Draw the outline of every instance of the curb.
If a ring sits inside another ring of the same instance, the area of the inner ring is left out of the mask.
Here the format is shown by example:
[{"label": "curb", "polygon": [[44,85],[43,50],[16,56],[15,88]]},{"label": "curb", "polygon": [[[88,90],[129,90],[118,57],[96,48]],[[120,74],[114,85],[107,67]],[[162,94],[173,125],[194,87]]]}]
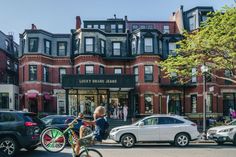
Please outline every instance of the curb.
[{"label": "curb", "polygon": [[[189,142],[195,144],[200,143],[209,143],[210,144],[215,143],[215,141],[209,140],[198,140],[194,141]],[[104,142],[103,140],[101,144],[116,144],[118,143],[112,140],[105,140]]]}]

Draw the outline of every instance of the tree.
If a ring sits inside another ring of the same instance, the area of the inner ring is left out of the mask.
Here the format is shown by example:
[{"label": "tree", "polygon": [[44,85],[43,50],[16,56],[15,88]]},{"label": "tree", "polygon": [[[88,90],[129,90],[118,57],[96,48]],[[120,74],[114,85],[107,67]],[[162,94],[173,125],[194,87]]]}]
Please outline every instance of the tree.
[{"label": "tree", "polygon": [[[222,10],[214,12],[208,14],[208,19],[202,23],[199,29],[189,33],[185,31],[183,34],[184,39],[178,42],[179,47],[176,51],[177,55],[175,56],[170,56],[165,60],[160,63],[162,68],[165,72],[165,76],[170,76],[171,73],[176,73],[179,77],[180,82],[184,83],[188,82],[188,79],[193,75],[191,71],[192,68],[198,68],[202,65],[207,65],[210,71],[209,73],[214,77],[227,80],[236,83],[236,20],[236,7],[229,7],[225,6]],[[230,77],[218,75],[218,71],[224,71],[226,70],[230,72]],[[201,71],[198,69],[195,75],[202,75]]]}]

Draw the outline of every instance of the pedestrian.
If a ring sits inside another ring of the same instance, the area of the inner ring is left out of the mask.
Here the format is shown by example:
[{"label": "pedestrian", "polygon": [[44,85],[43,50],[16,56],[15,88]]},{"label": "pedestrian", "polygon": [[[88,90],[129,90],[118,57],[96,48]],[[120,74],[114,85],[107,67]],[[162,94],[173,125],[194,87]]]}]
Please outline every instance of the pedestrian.
[{"label": "pedestrian", "polygon": [[114,105],[113,108],[114,106],[113,114],[113,118],[116,119],[117,119],[117,104],[116,103],[112,104]]},{"label": "pedestrian", "polygon": [[123,108],[121,104],[119,102],[118,107],[118,119],[122,119],[123,117]]},{"label": "pedestrian", "polygon": [[125,104],[123,108],[123,113],[124,121],[127,121],[128,110],[128,106]]}]

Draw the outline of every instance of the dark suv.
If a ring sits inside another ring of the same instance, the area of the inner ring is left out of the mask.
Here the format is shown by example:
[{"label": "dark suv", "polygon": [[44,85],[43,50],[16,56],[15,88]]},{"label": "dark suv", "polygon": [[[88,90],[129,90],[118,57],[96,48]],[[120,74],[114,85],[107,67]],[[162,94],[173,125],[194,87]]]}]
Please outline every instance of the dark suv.
[{"label": "dark suv", "polygon": [[0,149],[2,150],[10,156],[14,156],[19,149],[24,148],[30,151],[36,149],[39,143],[40,134],[43,129],[45,128],[45,124],[39,119],[38,119],[36,114],[28,112],[14,111],[0,111]]}]

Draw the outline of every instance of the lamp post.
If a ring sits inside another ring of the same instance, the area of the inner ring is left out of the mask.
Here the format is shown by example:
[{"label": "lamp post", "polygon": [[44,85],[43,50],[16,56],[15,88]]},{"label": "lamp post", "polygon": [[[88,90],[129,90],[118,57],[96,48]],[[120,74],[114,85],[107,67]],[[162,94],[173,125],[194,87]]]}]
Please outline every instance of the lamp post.
[{"label": "lamp post", "polygon": [[208,68],[205,64],[201,66],[201,71],[203,74],[203,128],[204,138],[206,138],[206,97],[207,99],[206,94],[206,73],[208,72]]}]

